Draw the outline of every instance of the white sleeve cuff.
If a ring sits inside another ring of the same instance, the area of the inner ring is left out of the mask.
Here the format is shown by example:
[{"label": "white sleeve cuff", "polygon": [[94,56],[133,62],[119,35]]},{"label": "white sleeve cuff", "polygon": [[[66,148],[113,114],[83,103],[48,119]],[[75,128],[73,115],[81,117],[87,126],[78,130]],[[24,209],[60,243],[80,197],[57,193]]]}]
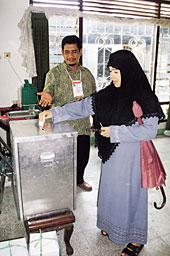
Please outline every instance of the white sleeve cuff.
[{"label": "white sleeve cuff", "polygon": [[119,130],[120,126],[115,125],[113,126],[114,125],[110,126],[110,141],[111,143],[120,142],[119,134]]}]

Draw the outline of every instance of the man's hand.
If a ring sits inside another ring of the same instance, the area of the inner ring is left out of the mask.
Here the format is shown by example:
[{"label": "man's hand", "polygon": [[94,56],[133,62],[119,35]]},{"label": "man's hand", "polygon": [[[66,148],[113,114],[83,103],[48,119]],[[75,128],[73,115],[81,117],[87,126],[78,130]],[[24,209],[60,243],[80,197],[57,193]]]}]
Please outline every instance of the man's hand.
[{"label": "man's hand", "polygon": [[52,112],[49,110],[48,110],[41,112],[39,115],[39,122],[42,122],[46,119],[52,118]]},{"label": "man's hand", "polygon": [[41,106],[46,107],[47,105],[51,105],[53,99],[51,95],[49,93],[45,92],[39,92],[36,94],[41,96],[41,99],[39,103]]},{"label": "man's hand", "polygon": [[110,126],[106,127],[101,127],[101,131],[100,134],[105,137],[109,138],[110,136]]}]

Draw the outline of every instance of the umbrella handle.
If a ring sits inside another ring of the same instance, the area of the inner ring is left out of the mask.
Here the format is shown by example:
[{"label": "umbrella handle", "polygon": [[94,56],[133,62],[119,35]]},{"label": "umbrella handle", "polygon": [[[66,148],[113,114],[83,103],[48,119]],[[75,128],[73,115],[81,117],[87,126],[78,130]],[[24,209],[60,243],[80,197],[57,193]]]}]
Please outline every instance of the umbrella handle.
[{"label": "umbrella handle", "polygon": [[160,209],[161,209],[165,206],[166,202],[166,197],[165,192],[163,186],[160,186],[161,192],[163,197],[163,201],[160,207],[158,207],[156,202],[154,202],[154,207],[159,210]]}]

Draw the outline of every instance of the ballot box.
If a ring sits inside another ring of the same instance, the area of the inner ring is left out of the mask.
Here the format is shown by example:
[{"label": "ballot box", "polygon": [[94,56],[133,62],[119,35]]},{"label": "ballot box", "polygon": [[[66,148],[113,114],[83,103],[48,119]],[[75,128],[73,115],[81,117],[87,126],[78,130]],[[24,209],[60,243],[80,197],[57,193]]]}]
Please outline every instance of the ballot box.
[{"label": "ballot box", "polygon": [[10,132],[12,155],[12,162],[14,171],[13,178],[13,187],[15,199],[18,215],[20,220],[28,219],[31,216],[35,216],[38,214],[65,208],[74,209],[75,207],[76,183],[77,145],[77,133],[69,124],[64,122],[56,124],[54,124],[50,121],[46,122],[43,129],[39,127],[39,120],[31,119],[33,120],[26,120],[10,121]]}]

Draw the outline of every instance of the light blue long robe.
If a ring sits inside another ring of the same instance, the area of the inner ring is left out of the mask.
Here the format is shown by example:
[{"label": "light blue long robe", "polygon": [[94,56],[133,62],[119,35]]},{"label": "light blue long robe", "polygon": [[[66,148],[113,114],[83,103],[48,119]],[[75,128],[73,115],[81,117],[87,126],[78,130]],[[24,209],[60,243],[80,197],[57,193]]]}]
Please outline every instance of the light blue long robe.
[{"label": "light blue long robe", "polygon": [[[118,244],[125,244],[131,242],[142,244],[146,244],[147,240],[148,205],[148,196],[147,189],[141,188],[140,150],[140,141],[146,141],[154,138],[157,132],[158,118],[156,117],[143,119],[143,124],[139,125],[137,122],[131,126],[122,125],[118,126],[114,125],[110,126],[110,140],[112,143],[117,142],[121,142],[107,162],[101,164],[101,173],[98,197],[98,203],[97,224],[98,228],[107,232],[109,236],[110,240]],[[92,107],[92,101],[90,96],[78,102],[67,104],[62,107],[58,107],[51,109],[53,116],[53,122],[56,123],[62,121],[83,118],[94,114]]]}]

